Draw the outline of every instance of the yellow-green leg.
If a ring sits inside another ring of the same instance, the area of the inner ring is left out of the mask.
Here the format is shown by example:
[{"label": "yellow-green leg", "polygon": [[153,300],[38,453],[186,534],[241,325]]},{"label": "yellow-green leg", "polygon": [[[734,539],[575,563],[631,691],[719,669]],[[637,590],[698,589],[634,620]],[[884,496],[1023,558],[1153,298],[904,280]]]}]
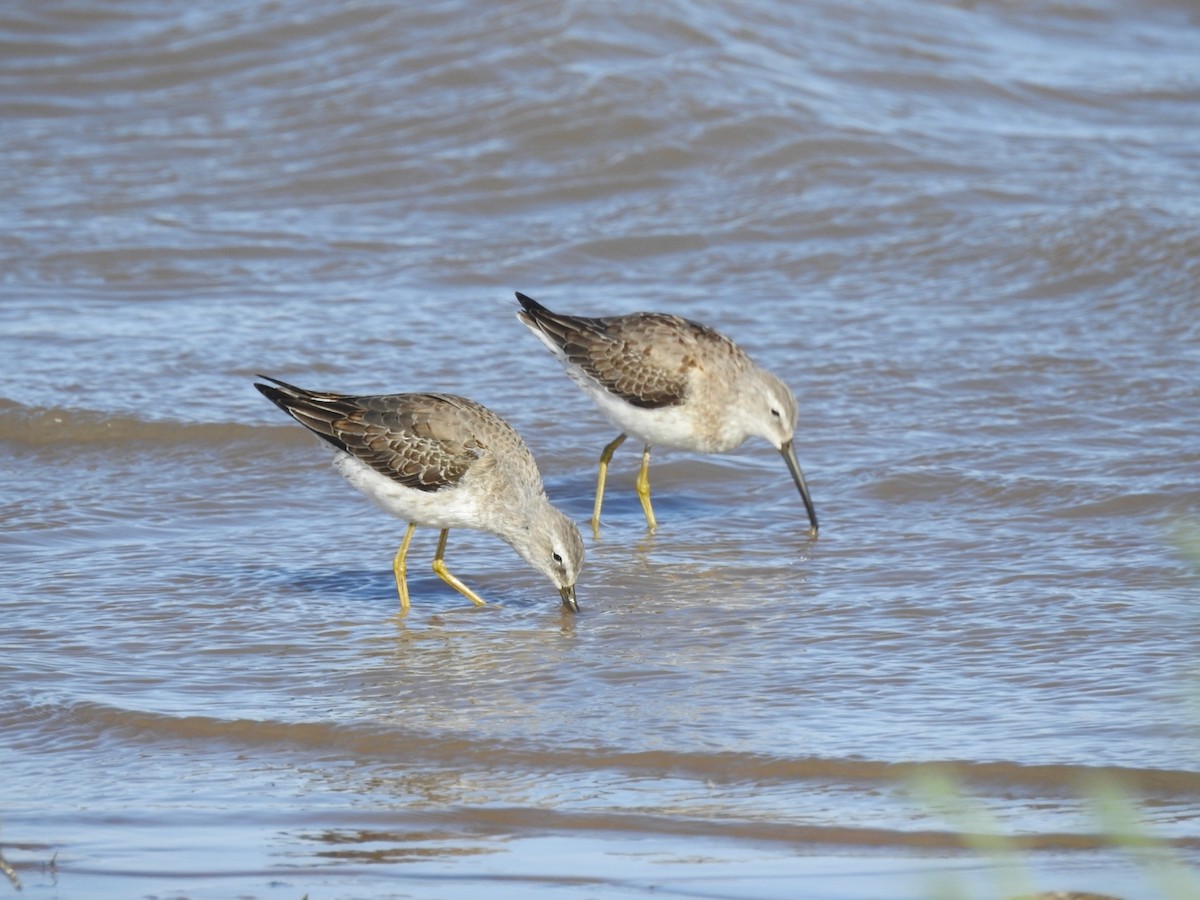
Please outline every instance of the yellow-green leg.
[{"label": "yellow-green leg", "polygon": [[407,612],[410,607],[410,600],[406,580],[406,557],[415,528],[415,523],[410,523],[393,562],[393,569],[400,600],[400,607],[402,612]]},{"label": "yellow-green leg", "polygon": [[608,465],[615,451],[626,439],[627,435],[622,433],[605,447],[600,457],[598,481],[591,524],[594,534],[598,534],[599,530],[601,509],[605,487]]},{"label": "yellow-green leg", "polygon": [[646,445],[643,452],[642,461],[635,485],[645,516],[650,533],[656,532],[656,520],[651,506],[648,473],[651,446]]},{"label": "yellow-green leg", "polygon": [[469,588],[459,579],[447,570],[443,558],[449,529],[442,529],[432,566],[436,574],[445,582],[457,590],[477,606],[486,606],[485,601]]}]

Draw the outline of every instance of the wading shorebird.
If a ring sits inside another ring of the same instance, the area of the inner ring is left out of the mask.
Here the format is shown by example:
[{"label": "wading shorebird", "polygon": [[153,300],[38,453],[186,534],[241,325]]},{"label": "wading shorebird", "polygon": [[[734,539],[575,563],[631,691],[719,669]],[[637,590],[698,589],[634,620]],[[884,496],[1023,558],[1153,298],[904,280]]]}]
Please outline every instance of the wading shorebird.
[{"label": "wading shorebird", "polygon": [[402,611],[410,607],[406,576],[406,556],[416,525],[442,529],[432,566],[436,574],[479,607],[486,602],[446,568],[443,558],[449,529],[469,528],[493,534],[508,543],[529,565],[552,581],[568,611],[578,612],[574,588],[585,550],[577,526],[549,502],[536,462],[519,434],[506,421],[482,405],[465,398],[443,393],[416,393],[358,396],[306,390],[260,374],[271,385],[256,383],[254,387],[293,418],[337,449],[333,464],[344,477],[386,511],[410,523],[392,563]]},{"label": "wading shorebird", "polygon": [[809,537],[817,537],[819,521],[793,447],[797,410],[794,394],[778,377],[757,366],[736,343],[707,326],[673,315],[645,312],[619,316],[592,318],[554,313],[519,291],[515,295],[524,309],[516,315],[564,365],[568,374],[622,432],[602,450],[591,525],[598,534],[608,465],[615,450],[632,434],[644,446],[636,488],[651,533],[657,526],[650,500],[648,472],[651,447],[660,446],[706,453],[729,452],[753,435],[765,439],[781,453],[804,502],[810,524]]}]

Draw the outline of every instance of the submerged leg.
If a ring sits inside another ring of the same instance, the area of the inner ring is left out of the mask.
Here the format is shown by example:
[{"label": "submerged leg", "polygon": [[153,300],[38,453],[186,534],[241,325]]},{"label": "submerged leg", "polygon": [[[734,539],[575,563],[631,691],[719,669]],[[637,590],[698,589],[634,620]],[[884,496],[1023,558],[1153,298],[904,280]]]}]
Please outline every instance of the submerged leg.
[{"label": "submerged leg", "polygon": [[482,606],[486,605],[485,601],[469,588],[459,579],[447,570],[443,558],[449,529],[442,529],[432,566],[436,574],[445,582],[457,590],[477,606]]},{"label": "submerged leg", "polygon": [[651,447],[646,445],[643,452],[642,461],[635,485],[646,519],[649,531],[653,534],[656,530],[656,522],[650,500],[648,471]]},{"label": "submerged leg", "polygon": [[598,481],[591,524],[594,533],[599,534],[600,516],[604,490],[606,482],[607,468],[615,451],[626,439],[627,435],[622,433],[605,447],[600,457]]},{"label": "submerged leg", "polygon": [[406,579],[406,557],[415,528],[415,523],[410,523],[393,561],[393,569],[400,600],[400,607],[402,612],[407,612],[410,606],[410,602]]}]

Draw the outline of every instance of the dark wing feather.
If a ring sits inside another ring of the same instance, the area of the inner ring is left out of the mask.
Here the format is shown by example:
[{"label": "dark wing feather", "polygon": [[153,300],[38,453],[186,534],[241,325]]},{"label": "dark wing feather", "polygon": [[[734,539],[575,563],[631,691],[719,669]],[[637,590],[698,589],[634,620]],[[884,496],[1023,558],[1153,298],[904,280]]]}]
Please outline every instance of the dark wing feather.
[{"label": "dark wing feather", "polygon": [[653,313],[638,313],[626,316],[589,318],[554,313],[525,295],[516,293],[525,311],[519,314],[524,323],[535,327],[561,350],[566,359],[609,392],[638,407],[659,408],[677,405],[685,401],[692,369],[700,367],[698,345],[714,342],[732,354],[738,351],[731,341],[706,326],[672,315]]},{"label": "dark wing feather", "polygon": [[[459,413],[478,405],[462,398],[438,394],[412,394],[359,396],[313,392],[261,375],[274,385],[254,384],[262,394],[315,434],[396,482],[418,490],[435,491],[457,483],[485,449]],[[446,405],[456,407],[448,417]]]}]

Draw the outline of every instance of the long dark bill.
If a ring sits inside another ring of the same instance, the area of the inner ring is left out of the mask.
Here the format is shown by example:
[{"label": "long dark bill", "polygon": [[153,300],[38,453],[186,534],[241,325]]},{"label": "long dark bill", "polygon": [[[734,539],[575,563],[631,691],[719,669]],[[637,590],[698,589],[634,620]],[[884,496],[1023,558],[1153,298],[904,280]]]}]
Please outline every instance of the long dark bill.
[{"label": "long dark bill", "polygon": [[809,536],[816,538],[819,527],[816,512],[805,480],[795,454],[793,442],[789,441],[782,447],[780,451],[784,458],[788,468],[798,488],[804,503],[810,522]]},{"label": "long dark bill", "polygon": [[560,588],[560,594],[562,601],[564,607],[570,611],[575,613],[579,612],[579,607],[576,601],[575,594],[575,590],[574,585]]}]

